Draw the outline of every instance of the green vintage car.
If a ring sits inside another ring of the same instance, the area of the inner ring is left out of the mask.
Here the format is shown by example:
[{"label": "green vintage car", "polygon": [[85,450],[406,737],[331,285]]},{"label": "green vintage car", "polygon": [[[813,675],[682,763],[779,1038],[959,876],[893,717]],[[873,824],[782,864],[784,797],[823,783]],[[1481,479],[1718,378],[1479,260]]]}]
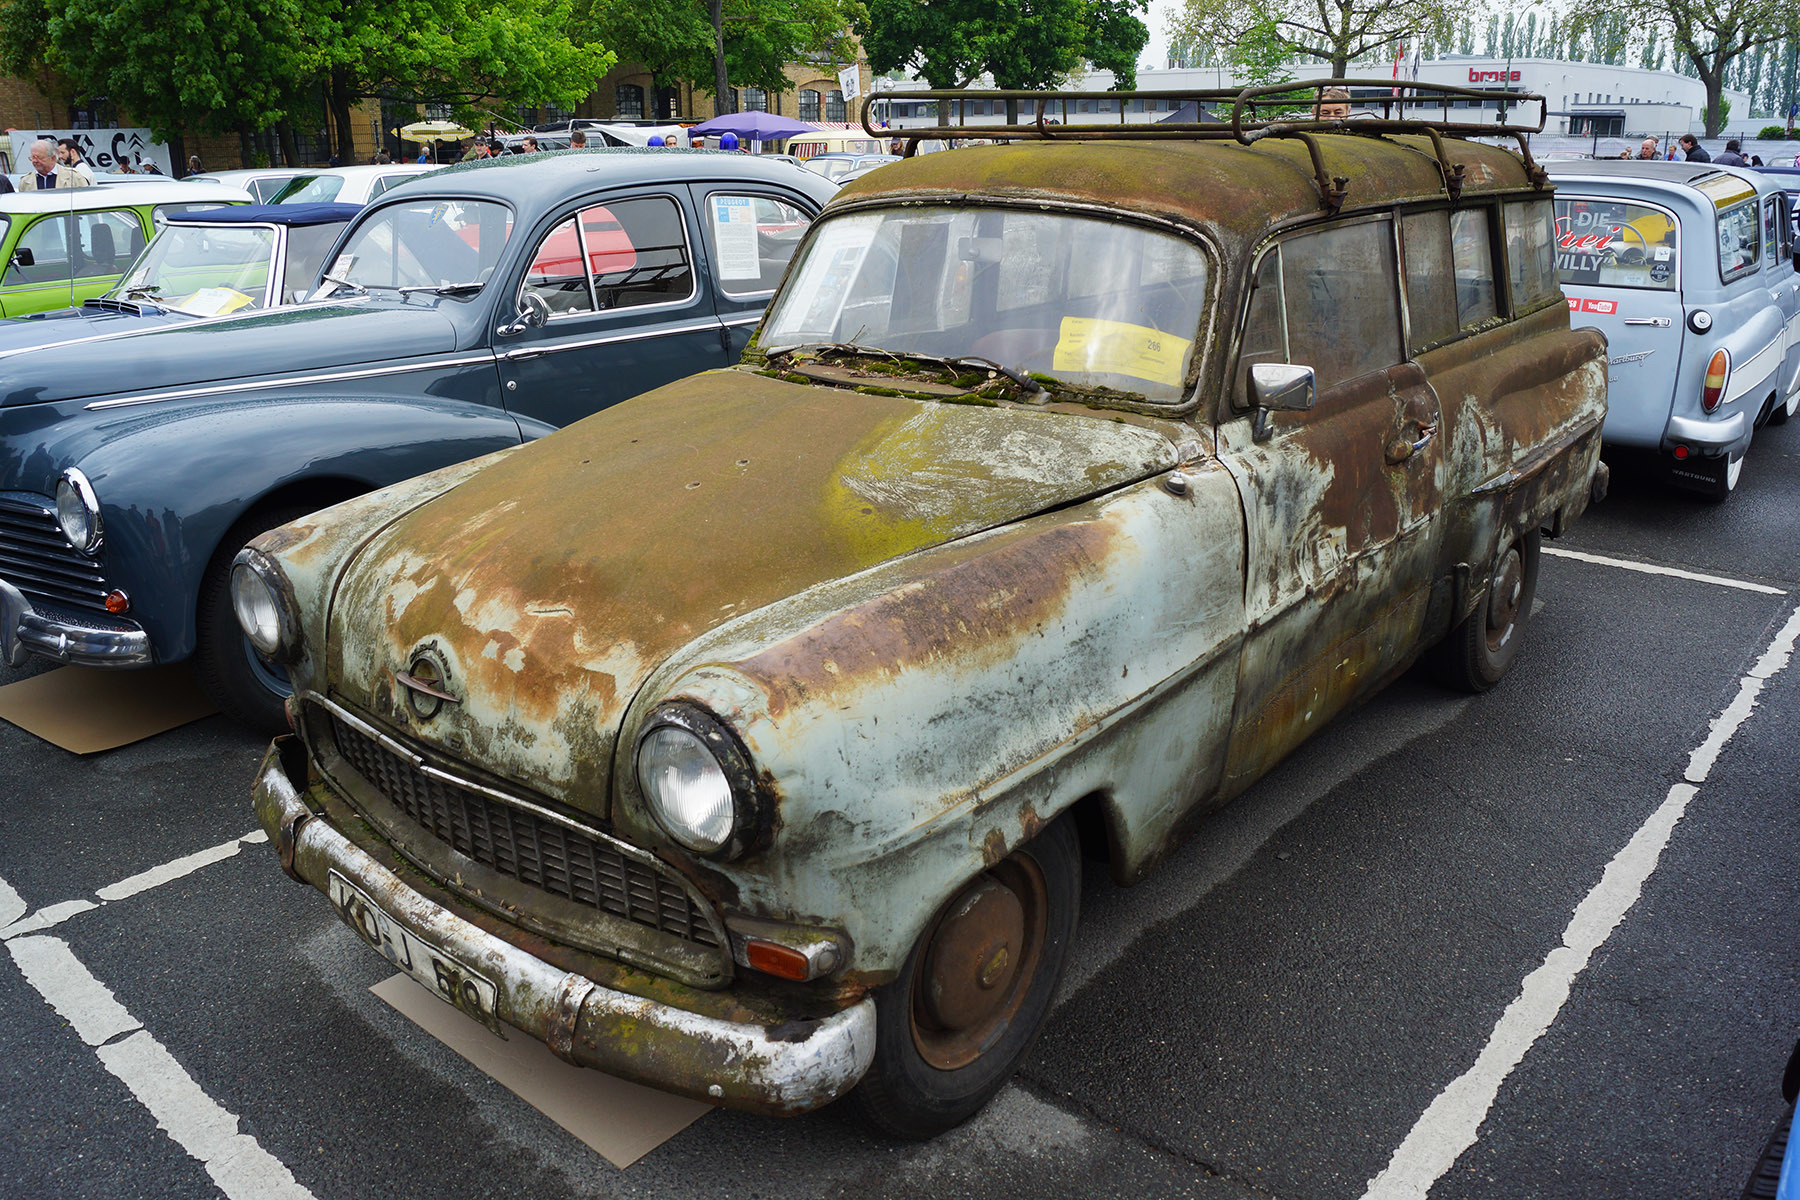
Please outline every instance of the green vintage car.
[{"label": "green vintage car", "polygon": [[140,252],[167,214],[250,202],[251,196],[242,189],[220,185],[165,181],[0,195],[0,253],[6,265],[0,284],[0,315],[9,318],[72,307],[108,291]]}]

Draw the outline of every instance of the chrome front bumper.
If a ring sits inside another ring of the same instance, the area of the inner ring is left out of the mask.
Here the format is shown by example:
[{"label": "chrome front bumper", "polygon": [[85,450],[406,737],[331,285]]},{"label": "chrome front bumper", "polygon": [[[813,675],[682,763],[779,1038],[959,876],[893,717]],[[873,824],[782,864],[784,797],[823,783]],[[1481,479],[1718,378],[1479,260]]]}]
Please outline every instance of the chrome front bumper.
[{"label": "chrome front bumper", "polygon": [[0,657],[8,666],[21,667],[33,653],[67,663],[100,666],[129,666],[149,664],[154,661],[148,633],[137,629],[108,627],[97,622],[87,623],[76,617],[61,617],[37,610],[19,589],[0,578]]},{"label": "chrome front bumper", "polygon": [[333,871],[361,890],[412,936],[485,974],[499,986],[498,1017],[573,1063],[672,1092],[766,1115],[788,1115],[818,1108],[850,1090],[867,1070],[874,1053],[875,1009],[867,998],[824,1019],[792,1021],[771,1028],[728,1021],[618,991],[549,964],[455,914],[414,889],[317,814],[304,802],[304,751],[296,737],[276,738],[259,770],[254,793],[255,811],[289,874],[328,894]]}]

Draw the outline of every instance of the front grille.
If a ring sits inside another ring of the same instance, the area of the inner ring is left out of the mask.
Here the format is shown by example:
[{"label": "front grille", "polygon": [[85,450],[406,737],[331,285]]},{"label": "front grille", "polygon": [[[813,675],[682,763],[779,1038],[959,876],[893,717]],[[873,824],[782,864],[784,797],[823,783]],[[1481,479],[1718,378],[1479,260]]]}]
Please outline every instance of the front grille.
[{"label": "front grille", "polygon": [[57,523],[53,507],[47,499],[26,493],[0,493],[0,577],[34,600],[55,603],[86,611],[105,613],[104,599],[109,589],[98,563],[69,544]]},{"label": "front grille", "polygon": [[658,867],[629,856],[601,835],[590,836],[473,790],[418,771],[415,765],[332,713],[333,734],[340,755],[362,778],[409,818],[461,854],[500,873],[548,893],[712,949],[721,945],[707,914],[683,886]]}]

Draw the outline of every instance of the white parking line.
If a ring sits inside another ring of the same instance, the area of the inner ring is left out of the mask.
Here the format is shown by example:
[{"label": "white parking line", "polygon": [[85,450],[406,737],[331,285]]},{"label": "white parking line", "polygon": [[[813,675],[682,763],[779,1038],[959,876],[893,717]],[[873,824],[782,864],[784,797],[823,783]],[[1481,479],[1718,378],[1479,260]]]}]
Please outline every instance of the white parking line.
[{"label": "white parking line", "polygon": [[1766,585],[1631,560],[1591,554],[1543,545],[1541,552],[1546,555],[1613,567],[1640,573],[1659,575],[1752,592],[1779,596],[1787,594],[1784,590]]},{"label": "white parking line", "polygon": [[[232,1200],[315,1200],[310,1192],[251,1136],[238,1131],[239,1119],[210,1098],[176,1060],[85,967],[61,938],[23,935],[6,943],[10,954],[26,979],[95,1053],[104,1068],[121,1080],[176,1144],[201,1163],[220,1190]],[[0,880],[0,905],[14,892]]]},{"label": "white parking line", "polygon": [[1567,1003],[1574,981],[1639,898],[1673,832],[1725,746],[1753,712],[1762,688],[1789,665],[1800,631],[1800,612],[1797,608],[1746,676],[1742,676],[1735,699],[1715,718],[1707,737],[1691,754],[1684,781],[1671,787],[1665,800],[1607,866],[1600,881],[1575,909],[1560,945],[1550,951],[1543,964],[1524,979],[1518,996],[1506,1009],[1472,1067],[1440,1092],[1390,1159],[1389,1165],[1369,1182],[1363,1200],[1419,1200],[1474,1142],[1502,1084]]},{"label": "white parking line", "polygon": [[71,900],[48,906],[26,915],[27,907],[11,888],[0,880],[0,942],[39,932],[78,915],[94,910],[103,904],[125,899],[186,876],[208,865],[235,856],[244,845],[261,844],[267,841],[266,833],[260,830],[155,867],[100,889],[95,893],[101,903],[87,900]]}]

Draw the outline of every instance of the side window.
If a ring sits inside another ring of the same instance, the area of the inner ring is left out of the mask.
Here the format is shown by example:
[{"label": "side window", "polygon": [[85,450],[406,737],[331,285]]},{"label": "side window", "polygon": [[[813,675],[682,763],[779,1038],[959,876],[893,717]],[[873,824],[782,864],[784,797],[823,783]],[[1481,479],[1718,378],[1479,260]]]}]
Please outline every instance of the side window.
[{"label": "side window", "polygon": [[1560,289],[1555,267],[1555,220],[1551,200],[1546,199],[1507,203],[1503,208],[1513,310],[1515,314],[1538,306],[1556,297]]},{"label": "side window", "polygon": [[713,193],[706,198],[706,230],[715,276],[723,293],[735,297],[750,296],[774,291],[811,219],[795,206],[772,198],[728,193]]},{"label": "side window", "polygon": [[[142,231],[137,215],[127,209],[76,214],[80,273],[88,277],[121,274],[135,255],[133,234]],[[141,238],[134,243],[141,250]]]},{"label": "side window", "polygon": [[1770,264],[1784,263],[1792,254],[1787,231],[1789,227],[1785,211],[1786,194],[1776,194],[1766,198],[1764,202],[1763,237]]},{"label": "side window", "polygon": [[694,296],[694,279],[681,209],[669,197],[647,197],[587,208],[579,216],[600,310],[675,302]]},{"label": "side window", "polygon": [[1234,398],[1240,407],[1249,407],[1251,400],[1248,379],[1250,366],[1261,363],[1288,361],[1284,303],[1282,295],[1281,248],[1276,246],[1265,254],[1257,269],[1240,346]]},{"label": "side window", "polygon": [[[54,216],[38,220],[23,232],[17,244],[13,261],[8,264],[4,280],[6,286],[54,281],[59,278],[68,279],[70,272],[70,219],[65,216]],[[17,251],[29,251],[34,265],[22,268],[17,261]]]},{"label": "side window", "polygon": [[1752,201],[1725,210],[1718,215],[1718,243],[1721,280],[1729,280],[1755,269],[1761,261],[1761,235],[1758,206]]},{"label": "side window", "polygon": [[1459,328],[1468,329],[1497,316],[1497,309],[1488,211],[1484,209],[1469,209],[1451,213],[1452,250],[1455,276],[1456,302]]},{"label": "side window", "polygon": [[1412,349],[1416,351],[1454,336],[1458,330],[1455,272],[1453,262],[1449,214],[1442,210],[1405,215],[1402,220],[1402,237]]},{"label": "side window", "polygon": [[1388,368],[1403,359],[1392,226],[1386,219],[1324,229],[1284,241],[1281,251],[1286,323],[1291,362],[1314,367],[1320,392],[1347,379]]},{"label": "side window", "polygon": [[583,264],[583,253],[576,217],[572,216],[554,227],[535,252],[523,285],[525,291],[538,293],[548,304],[552,317],[576,313],[592,313],[595,309],[588,273]]}]

